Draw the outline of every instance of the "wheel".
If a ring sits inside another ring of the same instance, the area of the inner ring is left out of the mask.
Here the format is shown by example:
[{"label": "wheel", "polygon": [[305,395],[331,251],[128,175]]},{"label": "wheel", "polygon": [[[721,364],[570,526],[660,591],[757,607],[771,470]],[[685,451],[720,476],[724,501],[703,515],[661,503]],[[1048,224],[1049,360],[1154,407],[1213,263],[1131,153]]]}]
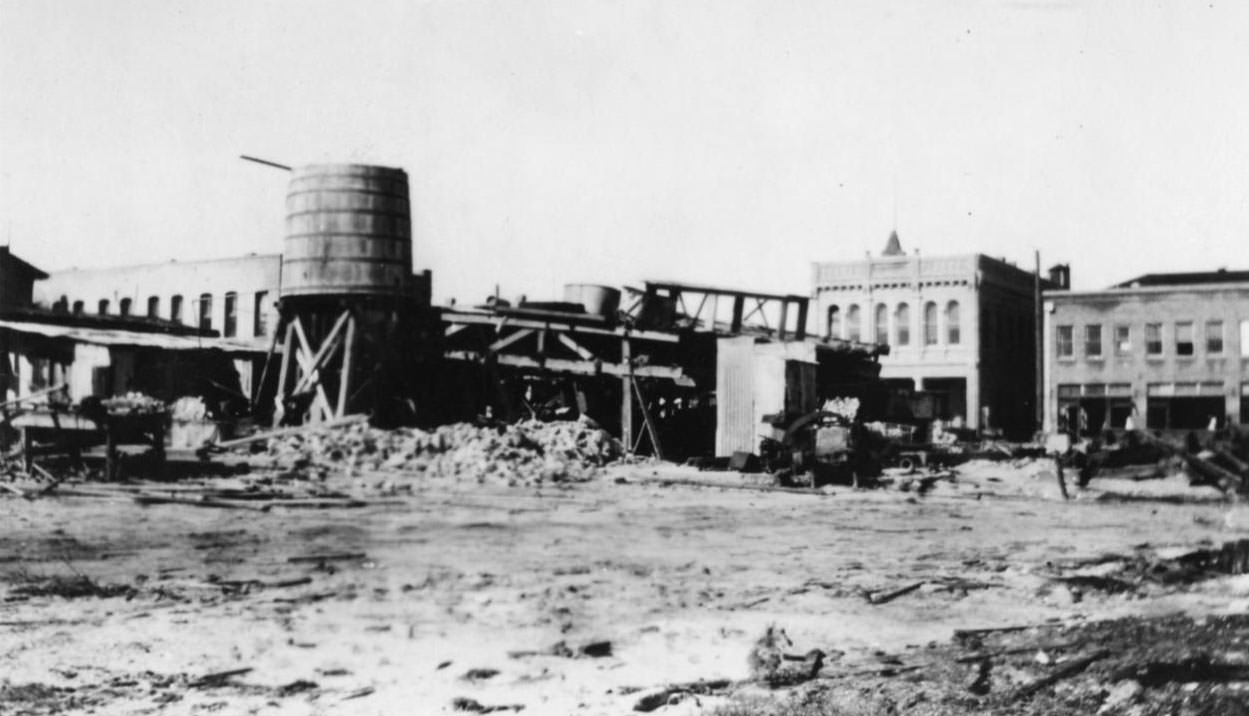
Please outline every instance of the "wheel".
[{"label": "wheel", "polygon": [[914,457],[910,456],[903,456],[898,462],[898,467],[908,473],[914,472],[916,465]]}]

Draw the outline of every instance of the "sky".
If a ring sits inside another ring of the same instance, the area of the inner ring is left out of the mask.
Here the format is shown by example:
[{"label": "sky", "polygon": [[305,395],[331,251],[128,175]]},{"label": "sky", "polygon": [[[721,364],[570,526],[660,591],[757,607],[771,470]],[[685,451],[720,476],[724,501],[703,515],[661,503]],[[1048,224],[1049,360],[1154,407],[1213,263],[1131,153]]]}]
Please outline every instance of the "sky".
[{"label": "sky", "polygon": [[292,165],[346,161],[402,167],[410,176],[416,268],[432,270],[435,300],[479,301],[498,285],[503,295],[558,300],[564,283],[635,285],[648,278],[801,294],[811,292],[811,262],[853,260],[880,251],[895,227],[906,250],[928,255],[981,252],[1032,268],[1036,250],[1044,264],[1071,263],[1075,288],[1094,289],[1146,272],[1249,266],[1249,2],[1187,2],[712,0],[307,0],[0,0],[0,242],[44,270],[281,252],[288,173],[239,160],[245,153]]}]

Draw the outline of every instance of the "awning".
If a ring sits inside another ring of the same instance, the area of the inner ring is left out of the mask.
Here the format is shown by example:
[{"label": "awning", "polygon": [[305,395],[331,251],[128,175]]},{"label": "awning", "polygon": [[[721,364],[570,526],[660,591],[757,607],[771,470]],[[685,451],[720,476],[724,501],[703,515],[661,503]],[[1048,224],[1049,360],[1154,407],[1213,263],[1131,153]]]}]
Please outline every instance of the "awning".
[{"label": "awning", "polygon": [[229,339],[130,331],[126,330],[66,326],[34,322],[0,320],[0,328],[22,333],[39,335],[52,338],[61,338],[82,343],[104,346],[121,346],[151,348],[165,350],[214,350],[230,353],[263,354],[267,351],[247,342]]}]

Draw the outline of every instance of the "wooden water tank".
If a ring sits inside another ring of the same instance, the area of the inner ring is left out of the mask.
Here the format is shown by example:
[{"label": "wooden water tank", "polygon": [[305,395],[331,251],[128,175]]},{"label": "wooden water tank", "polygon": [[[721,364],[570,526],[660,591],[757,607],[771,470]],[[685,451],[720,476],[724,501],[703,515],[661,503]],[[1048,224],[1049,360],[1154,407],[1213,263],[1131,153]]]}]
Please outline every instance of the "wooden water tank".
[{"label": "wooden water tank", "polygon": [[587,313],[612,320],[616,318],[621,296],[620,290],[613,287],[591,284],[566,284],[564,288],[564,301],[570,303],[581,304]]},{"label": "wooden water tank", "polygon": [[411,229],[407,174],[401,169],[363,165],[332,164],[307,166],[294,169],[287,196],[286,236],[282,261],[281,297],[351,295],[405,296],[410,290],[412,270]]}]

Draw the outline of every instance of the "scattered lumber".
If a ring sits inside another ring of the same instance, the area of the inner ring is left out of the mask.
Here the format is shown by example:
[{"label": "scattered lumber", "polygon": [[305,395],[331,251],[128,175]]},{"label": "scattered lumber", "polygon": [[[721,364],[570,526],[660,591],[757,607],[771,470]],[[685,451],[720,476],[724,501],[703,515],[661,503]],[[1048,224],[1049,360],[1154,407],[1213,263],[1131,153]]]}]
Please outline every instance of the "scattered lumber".
[{"label": "scattered lumber", "polygon": [[877,605],[886,603],[917,590],[925,584],[925,581],[920,581],[886,593],[881,593],[871,592],[867,593],[867,601],[872,604]]},{"label": "scattered lumber", "polygon": [[236,676],[244,675],[254,670],[250,667],[229,670],[207,674],[187,685],[192,688],[215,687]]},{"label": "scattered lumber", "polygon": [[288,557],[287,563],[317,563],[331,561],[345,561],[365,559],[368,556],[364,553],[331,553],[327,554],[320,554]]},{"label": "scattered lumber", "polygon": [[1083,671],[1093,663],[1108,656],[1111,652],[1105,649],[1101,649],[1087,656],[1068,662],[1049,674],[1019,688],[1009,697],[1009,701],[1017,701],[1028,698],[1042,690],[1064,679],[1075,675]]}]

